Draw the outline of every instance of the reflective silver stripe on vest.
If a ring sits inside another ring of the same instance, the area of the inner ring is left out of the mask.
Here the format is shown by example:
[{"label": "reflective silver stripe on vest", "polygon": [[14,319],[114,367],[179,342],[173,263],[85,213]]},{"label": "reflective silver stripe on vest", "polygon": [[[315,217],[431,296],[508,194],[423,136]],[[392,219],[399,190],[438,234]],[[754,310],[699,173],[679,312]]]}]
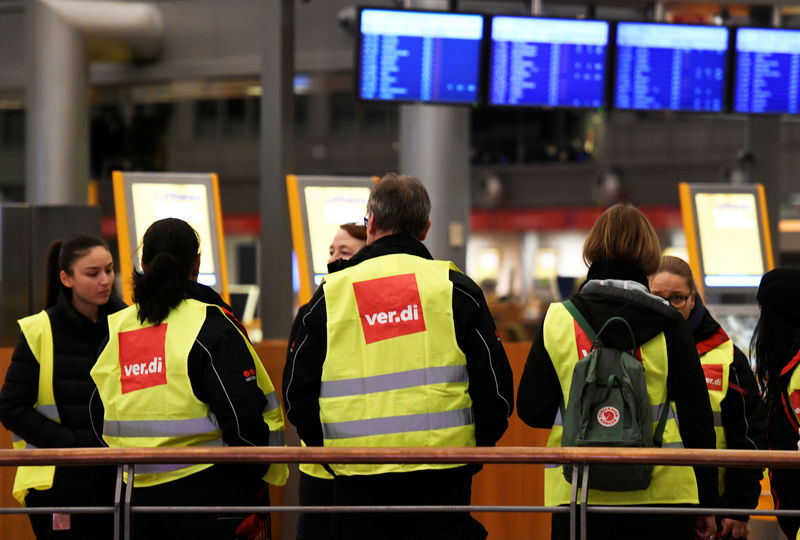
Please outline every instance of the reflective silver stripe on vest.
[{"label": "reflective silver stripe on vest", "polygon": [[379,418],[349,421],[322,424],[324,439],[338,439],[420,431],[426,431],[465,426],[474,424],[472,408],[464,408],[458,410]]},{"label": "reflective silver stripe on vest", "polygon": [[104,421],[104,435],[116,437],[173,437],[197,435],[219,430],[217,419],[212,415],[202,418],[179,420],[126,421]]},{"label": "reflective silver stripe on vest", "polygon": [[53,405],[38,405],[34,407],[36,411],[40,413],[46,417],[52,420],[56,421],[60,420],[58,413],[57,407],[54,403]]},{"label": "reflective silver stripe on vest", "polygon": [[276,391],[271,392],[265,395],[267,403],[263,411],[263,414],[279,408],[280,404]]},{"label": "reflective silver stripe on vest", "polygon": [[557,412],[556,417],[553,424],[555,426],[563,426],[563,421],[561,412],[561,408],[560,406]]},{"label": "reflective silver stripe on vest", "polygon": [[722,420],[721,411],[712,411],[714,422],[714,426],[717,427],[723,427]]},{"label": "reflective silver stripe on vest", "polygon": [[358,378],[326,381],[322,381],[320,389],[320,398],[328,398],[358,395],[408,388],[432,384],[445,383],[468,382],[468,375],[466,366],[462,365],[443,366],[418,369],[395,373]]},{"label": "reflective silver stripe on vest", "polygon": [[284,446],[286,442],[285,439],[285,433],[283,429],[279,431],[270,431],[269,436],[269,446]]}]

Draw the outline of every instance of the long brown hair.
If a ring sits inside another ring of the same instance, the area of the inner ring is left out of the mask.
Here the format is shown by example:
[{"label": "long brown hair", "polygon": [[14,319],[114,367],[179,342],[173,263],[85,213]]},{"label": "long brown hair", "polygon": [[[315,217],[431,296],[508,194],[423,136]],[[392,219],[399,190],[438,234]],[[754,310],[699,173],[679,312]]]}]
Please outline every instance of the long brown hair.
[{"label": "long brown hair", "polygon": [[657,234],[648,219],[635,207],[627,203],[620,203],[609,208],[598,218],[585,241],[583,251],[584,262],[589,266],[594,262],[617,260],[632,264],[638,268],[646,275],[651,275],[658,269],[661,257],[661,249]]}]

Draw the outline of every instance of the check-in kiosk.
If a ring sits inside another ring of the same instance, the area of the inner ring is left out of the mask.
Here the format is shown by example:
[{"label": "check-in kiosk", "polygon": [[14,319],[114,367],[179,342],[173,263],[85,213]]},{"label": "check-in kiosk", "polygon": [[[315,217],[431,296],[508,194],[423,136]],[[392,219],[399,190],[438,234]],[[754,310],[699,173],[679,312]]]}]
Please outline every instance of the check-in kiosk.
[{"label": "check-in kiosk", "polygon": [[288,175],[286,180],[293,244],[299,271],[299,285],[298,298],[300,305],[307,303],[327,272],[327,263],[331,241],[342,224],[349,223],[362,223],[366,212],[366,204],[371,190],[378,177],[300,176]]},{"label": "check-in kiosk", "polygon": [[774,267],[773,254],[764,189],[761,184],[710,184],[680,183],[679,188],[682,213],[690,264],[699,290],[706,304],[717,317],[725,330],[743,351],[748,351],[750,339],[758,317],[758,309],[755,297],[762,275]]},{"label": "check-in kiosk", "polygon": [[189,223],[197,232],[200,238],[201,262],[198,282],[209,286],[219,293],[226,302],[230,302],[227,276],[222,218],[217,174],[211,173],[147,173],[114,171],[112,175],[113,182],[123,299],[128,303],[132,303],[132,271],[141,271],[139,248],[146,230],[155,221],[170,217],[179,218]]}]

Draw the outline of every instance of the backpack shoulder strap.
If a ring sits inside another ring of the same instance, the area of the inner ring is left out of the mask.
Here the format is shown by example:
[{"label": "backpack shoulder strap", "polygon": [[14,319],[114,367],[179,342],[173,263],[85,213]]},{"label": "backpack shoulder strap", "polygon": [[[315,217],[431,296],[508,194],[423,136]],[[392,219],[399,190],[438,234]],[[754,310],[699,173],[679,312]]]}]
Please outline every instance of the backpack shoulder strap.
[{"label": "backpack shoulder strap", "polygon": [[667,398],[661,412],[660,418],[653,436],[653,441],[654,447],[658,448],[662,447],[663,439],[663,435],[668,418],[669,412],[671,408],[671,403],[668,396]]},{"label": "backpack shoulder strap", "polygon": [[597,340],[597,335],[593,329],[576,307],[570,300],[565,300],[562,304],[593,343]]}]

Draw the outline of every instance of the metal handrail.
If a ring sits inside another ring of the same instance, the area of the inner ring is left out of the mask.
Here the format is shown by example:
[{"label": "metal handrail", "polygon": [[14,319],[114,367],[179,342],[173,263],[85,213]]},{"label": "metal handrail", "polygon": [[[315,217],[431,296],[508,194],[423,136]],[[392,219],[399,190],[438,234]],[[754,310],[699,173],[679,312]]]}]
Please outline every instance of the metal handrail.
[{"label": "metal handrail", "polygon": [[[299,447],[189,447],[185,448],[92,448],[0,450],[0,467],[27,465],[85,466],[111,464],[118,465],[118,484],[114,507],[63,507],[56,510],[80,513],[113,513],[115,517],[115,540],[119,538],[120,509],[125,508],[123,539],[130,539],[130,513],[188,513],[222,509],[235,513],[270,512],[358,512],[394,511],[479,512],[546,512],[571,514],[571,539],[575,540],[577,522],[581,523],[580,538],[586,539],[586,513],[643,512],[652,513],[772,515],[800,516],[800,510],[741,510],[717,508],[683,508],[649,506],[645,508],[587,505],[587,487],[592,463],[672,465],[679,466],[770,467],[776,469],[800,469],[800,451],[723,450],[706,449],[531,447],[344,448]],[[132,473],[136,464],[183,464],[206,463],[229,464],[265,463],[431,463],[536,464],[573,464],[573,486],[570,505],[557,507],[537,506],[396,506],[392,507],[348,506],[311,507],[295,506],[192,506],[131,507],[130,502],[132,483],[122,486],[122,470]],[[0,508],[0,513],[45,513],[54,509]],[[579,498],[577,483],[581,473],[582,489]]]}]

